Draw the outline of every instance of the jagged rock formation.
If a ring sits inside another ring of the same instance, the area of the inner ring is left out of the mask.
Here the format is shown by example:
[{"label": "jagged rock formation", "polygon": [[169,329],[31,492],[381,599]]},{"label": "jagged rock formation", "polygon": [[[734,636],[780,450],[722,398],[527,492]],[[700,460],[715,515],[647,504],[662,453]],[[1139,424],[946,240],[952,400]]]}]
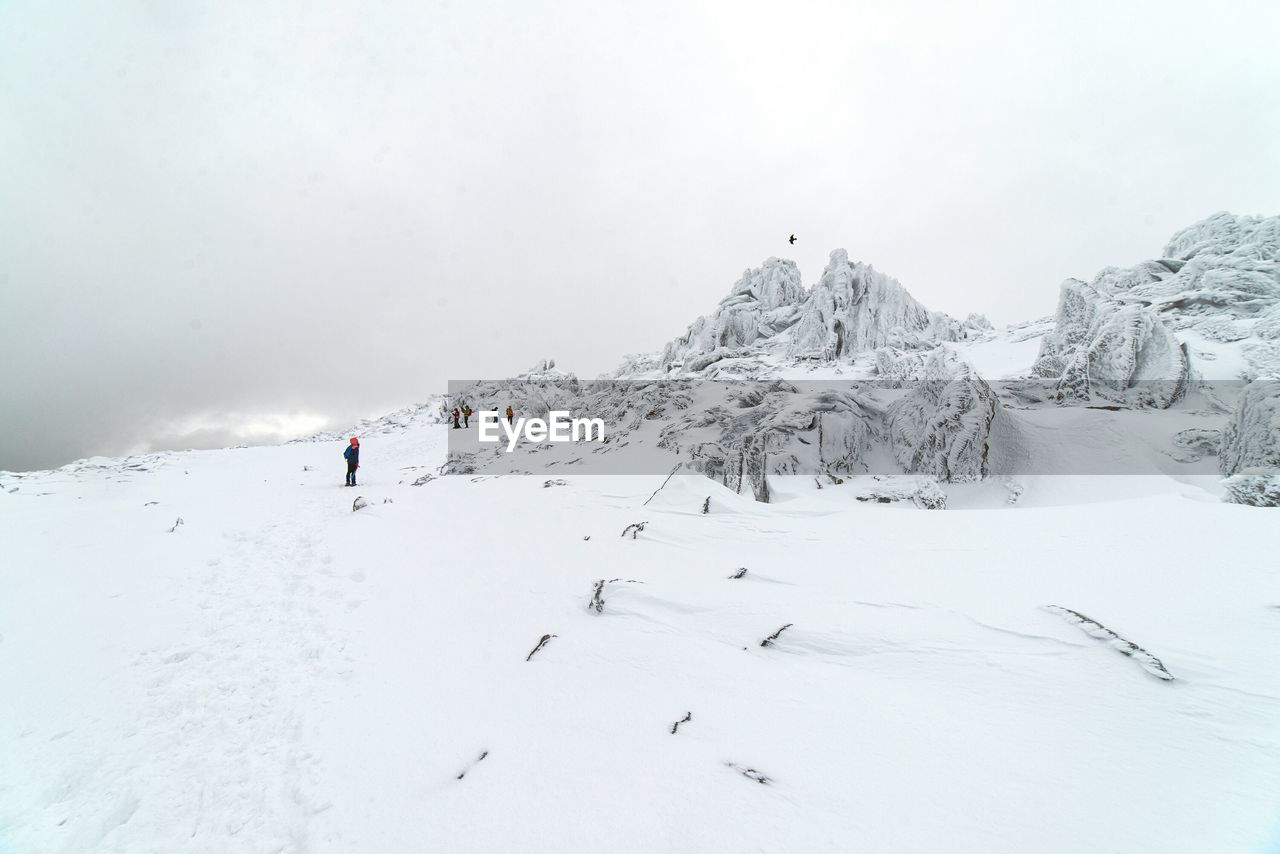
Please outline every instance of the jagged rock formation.
[{"label": "jagged rock formation", "polygon": [[919,341],[932,323],[935,329],[946,327],[945,316],[936,318],[910,295],[897,281],[862,263],[851,263],[844,249],[832,251],[826,270],[810,294],[793,334],[789,350],[792,356],[814,356],[828,360],[840,359],[855,353],[889,345],[901,346]]},{"label": "jagged rock formation", "polygon": [[752,355],[764,348],[798,358],[826,361],[846,360],[857,353],[883,346],[928,347],[939,341],[959,341],[990,329],[990,322],[980,315],[971,315],[964,323],[940,312],[931,312],[914,299],[901,284],[866,264],[850,262],[845,249],[835,249],[821,278],[812,290],[806,291],[793,261],[770,258],[761,267],[746,271],[714,312],[695,321],[683,335],[666,345],[659,363],[665,371],[677,367],[685,374],[702,372],[715,363]]},{"label": "jagged rock formation", "polygon": [[[1190,329],[1213,341],[1238,341],[1252,337],[1261,339],[1242,348],[1249,363],[1246,379],[1280,370],[1280,345],[1267,343],[1280,338],[1280,217],[1249,217],[1220,213],[1178,232],[1164,249],[1164,257],[1127,268],[1108,267],[1099,272],[1090,285],[1072,281],[1064,285],[1059,311],[1059,326],[1068,314],[1068,325],[1048,337],[1036,373],[1051,377],[1058,368],[1065,370],[1069,359],[1062,351],[1083,346],[1076,338],[1100,314],[1130,309],[1125,321],[1137,337],[1113,329],[1121,352],[1134,343],[1145,345],[1150,338],[1163,351],[1170,335],[1136,328],[1153,327],[1152,314],[1169,332]],[[1141,355],[1151,368],[1171,371],[1160,378],[1173,379],[1178,370],[1176,357],[1164,366],[1149,353]],[[1078,371],[1067,384],[1077,386],[1082,379]],[[1086,304],[1096,304],[1091,314]],[[1167,405],[1155,400],[1150,405]]]},{"label": "jagged rock formation", "polygon": [[[793,261],[769,257],[761,267],[747,270],[712,314],[698,318],[683,336],[669,343],[662,354],[661,362],[664,368],[692,357],[704,357],[717,352],[727,353],[778,334],[796,322],[806,295],[798,268]],[[700,370],[717,359],[709,359],[695,366],[684,365],[690,371]]]},{"label": "jagged rock formation", "polygon": [[1062,285],[1054,330],[1044,337],[1033,371],[1038,376],[1057,379],[1059,399],[1087,402],[1096,395],[1113,402],[1167,408],[1186,394],[1191,364],[1186,349],[1151,309],[1138,305],[1126,305],[1113,298],[1112,283],[1103,275],[1092,284],[1070,279]]}]

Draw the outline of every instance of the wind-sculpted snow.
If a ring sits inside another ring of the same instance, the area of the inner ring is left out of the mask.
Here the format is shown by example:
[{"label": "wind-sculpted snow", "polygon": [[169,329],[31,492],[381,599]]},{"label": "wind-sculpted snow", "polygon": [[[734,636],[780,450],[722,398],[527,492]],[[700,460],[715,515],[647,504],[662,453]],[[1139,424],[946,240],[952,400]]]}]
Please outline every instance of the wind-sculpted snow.
[{"label": "wind-sculpted snow", "polygon": [[910,393],[892,405],[888,412],[888,431],[894,454],[906,471],[930,475],[945,481],[958,482],[981,480],[987,473],[993,423],[1001,414],[1001,405],[992,389],[973,369],[940,347],[932,353],[923,367],[923,379],[912,385]]},{"label": "wind-sculpted snow", "polygon": [[1219,463],[1221,473],[1226,477],[1240,473],[1280,475],[1280,379],[1269,380],[1258,380],[1248,384],[1241,393],[1235,409],[1222,435]]},{"label": "wind-sculpted snow", "polygon": [[1033,370],[1038,376],[1058,379],[1058,393],[1060,400],[1087,402],[1097,397],[1126,405],[1166,408],[1185,396],[1191,367],[1186,349],[1152,310],[1138,305],[1126,305],[1112,298],[1110,288],[1096,280],[1093,285],[1070,279],[1061,286],[1059,306],[1054,329],[1042,341],[1040,353]]}]

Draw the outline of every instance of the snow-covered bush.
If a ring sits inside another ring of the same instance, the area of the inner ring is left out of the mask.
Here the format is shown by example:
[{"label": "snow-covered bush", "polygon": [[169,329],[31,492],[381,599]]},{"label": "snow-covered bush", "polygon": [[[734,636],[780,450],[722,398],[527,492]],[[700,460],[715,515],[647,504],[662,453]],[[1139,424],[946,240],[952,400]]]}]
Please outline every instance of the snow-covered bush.
[{"label": "snow-covered bush", "polygon": [[913,501],[916,506],[922,509],[946,509],[947,495],[941,488],[936,480],[932,478],[922,478],[913,495]]},{"label": "snow-covered bush", "polygon": [[1223,433],[1219,467],[1222,474],[1229,477],[1248,469],[1257,469],[1267,472],[1280,472],[1280,380],[1258,380],[1248,384],[1241,393],[1235,409]]},{"label": "snow-covered bush", "polygon": [[1227,493],[1223,500],[1233,503],[1261,507],[1280,507],[1280,476],[1261,474],[1237,474],[1223,480]]}]

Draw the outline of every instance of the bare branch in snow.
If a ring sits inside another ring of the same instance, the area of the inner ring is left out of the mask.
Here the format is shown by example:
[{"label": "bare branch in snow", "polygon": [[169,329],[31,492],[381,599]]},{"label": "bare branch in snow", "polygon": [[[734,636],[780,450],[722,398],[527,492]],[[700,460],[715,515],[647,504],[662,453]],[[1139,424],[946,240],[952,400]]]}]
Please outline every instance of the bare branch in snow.
[{"label": "bare branch in snow", "polygon": [[771,635],[761,641],[760,646],[763,647],[767,647],[777,640],[782,633],[793,625],[789,623],[781,627]]},{"label": "bare branch in snow", "polygon": [[1047,605],[1047,609],[1059,614],[1069,621],[1077,625],[1086,633],[1093,637],[1107,641],[1108,645],[1125,655],[1134,659],[1147,671],[1158,678],[1170,682],[1174,678],[1159,659],[1152,654],[1099,623],[1073,610],[1054,605]]},{"label": "bare branch in snow", "polygon": [[773,781],[765,775],[752,768],[742,766],[732,762],[726,761],[725,765],[731,768],[746,777],[760,784],[767,784]]},{"label": "bare branch in snow", "polygon": [[671,471],[663,482],[650,496],[642,505],[643,506],[647,505],[660,490],[666,486],[669,481],[680,468],[682,467],[683,463],[676,465]]},{"label": "bare branch in snow", "polygon": [[551,634],[544,634],[536,646],[529,653],[526,658],[526,662],[530,661],[532,657],[548,643],[550,639],[557,637],[557,635]]},{"label": "bare branch in snow", "polygon": [[456,776],[457,781],[463,779],[468,772],[477,764],[485,759],[489,755],[489,751],[483,750],[475,761]]}]

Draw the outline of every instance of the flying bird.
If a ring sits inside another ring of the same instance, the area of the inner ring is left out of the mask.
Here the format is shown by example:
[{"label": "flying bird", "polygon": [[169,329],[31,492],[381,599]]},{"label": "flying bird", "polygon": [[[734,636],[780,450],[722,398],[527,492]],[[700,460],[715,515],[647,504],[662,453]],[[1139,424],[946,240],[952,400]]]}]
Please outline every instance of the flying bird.
[{"label": "flying bird", "polygon": [[789,242],[790,244],[794,244],[795,243],[797,239],[795,235],[791,234],[789,238]]}]

